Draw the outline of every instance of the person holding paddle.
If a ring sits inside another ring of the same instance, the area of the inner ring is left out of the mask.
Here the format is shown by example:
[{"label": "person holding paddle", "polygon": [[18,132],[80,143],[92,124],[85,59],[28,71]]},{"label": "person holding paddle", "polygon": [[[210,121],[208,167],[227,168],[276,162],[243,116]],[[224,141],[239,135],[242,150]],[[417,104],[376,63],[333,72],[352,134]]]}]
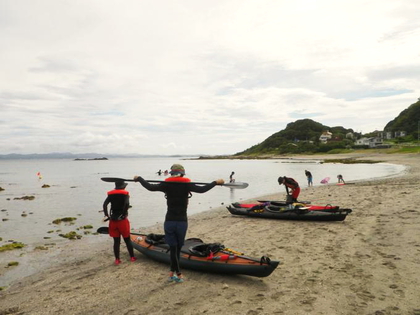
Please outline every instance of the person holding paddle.
[{"label": "person holding paddle", "polygon": [[160,191],[164,193],[167,200],[167,211],[164,224],[165,237],[165,241],[170,247],[170,266],[169,281],[179,283],[184,281],[182,274],[180,270],[179,263],[181,249],[184,244],[188,226],[187,211],[188,203],[188,199],[192,196],[191,192],[201,193],[205,193],[217,185],[223,185],[225,181],[221,178],[210,183],[202,184],[198,184],[192,183],[190,179],[185,177],[185,168],[180,164],[175,164],[171,166],[170,175],[164,182],[160,182],[156,184],[151,184],[140,176],[134,176],[134,181],[138,181],[145,188],[150,191]]},{"label": "person holding paddle", "polygon": [[[115,257],[115,265],[119,265],[121,263],[120,256],[120,252],[121,236],[122,236],[126,245],[132,262],[136,260],[134,256],[133,247],[130,238],[130,223],[128,219],[129,199],[129,192],[125,190],[127,184],[123,181],[117,181],[115,184],[115,189],[108,192],[105,200],[103,204],[103,210],[105,217],[105,221],[109,220],[109,234],[114,240],[114,244],[113,248]],[[108,212],[108,204],[111,203],[110,215]]]},{"label": "person holding paddle", "polygon": [[[300,188],[298,183],[292,178],[284,176],[280,176],[278,179],[279,186],[280,185],[284,184],[287,194],[287,198],[286,203],[290,203],[297,202],[297,199],[300,193]],[[290,195],[289,189],[291,190],[291,194]]]}]

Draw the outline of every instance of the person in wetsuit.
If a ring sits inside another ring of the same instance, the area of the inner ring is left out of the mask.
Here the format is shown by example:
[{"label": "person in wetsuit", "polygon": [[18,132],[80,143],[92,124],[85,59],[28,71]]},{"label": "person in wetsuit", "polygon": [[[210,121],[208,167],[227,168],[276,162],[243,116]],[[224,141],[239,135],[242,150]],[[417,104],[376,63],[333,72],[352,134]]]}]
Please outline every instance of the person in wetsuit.
[{"label": "person in wetsuit", "polygon": [[[128,185],[123,181],[117,181],[115,184],[115,189],[108,192],[105,200],[103,204],[103,211],[106,218],[105,220],[109,220],[109,235],[114,238],[114,243],[113,247],[115,259],[115,264],[118,265],[121,263],[120,256],[120,252],[121,236],[122,236],[126,245],[132,262],[136,260],[130,238],[130,223],[128,219],[129,199],[129,192],[124,189]],[[108,213],[108,204],[111,204],[110,213]]]},{"label": "person in wetsuit", "polygon": [[307,178],[308,183],[308,187],[311,186],[313,186],[313,178],[311,172],[307,170],[305,170],[305,174]]},{"label": "person in wetsuit", "polygon": [[[284,176],[279,176],[278,181],[279,185],[284,184],[288,196],[286,201],[289,203],[297,202],[297,199],[300,193],[300,188],[298,183],[292,178],[291,178]],[[291,194],[289,191],[290,188]]]},{"label": "person in wetsuit", "polygon": [[170,266],[169,281],[183,282],[183,277],[179,267],[179,262],[181,249],[184,244],[188,226],[187,211],[188,203],[188,199],[192,196],[191,192],[201,193],[205,193],[217,185],[224,185],[224,179],[216,180],[208,184],[200,185],[192,183],[190,179],[185,177],[185,170],[183,166],[179,164],[175,164],[171,166],[170,175],[165,181],[157,184],[151,184],[139,176],[134,176],[134,180],[139,182],[142,186],[150,191],[159,191],[164,192],[167,200],[167,211],[164,224],[165,237],[165,241],[170,247]]}]

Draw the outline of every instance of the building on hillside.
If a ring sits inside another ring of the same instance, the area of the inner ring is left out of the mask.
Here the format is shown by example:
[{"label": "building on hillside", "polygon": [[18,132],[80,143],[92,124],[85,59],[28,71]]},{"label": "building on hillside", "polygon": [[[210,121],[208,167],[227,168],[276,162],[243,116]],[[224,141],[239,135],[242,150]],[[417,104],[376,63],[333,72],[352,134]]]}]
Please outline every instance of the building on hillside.
[{"label": "building on hillside", "polygon": [[323,132],[319,139],[321,143],[327,143],[332,137],[332,133],[328,131],[324,131],[326,132]]},{"label": "building on hillside", "polygon": [[389,131],[385,131],[381,132],[378,132],[378,137],[382,139],[387,139],[387,140],[401,137],[405,137],[406,136],[406,132],[404,131],[397,131],[393,132]]},{"label": "building on hillside", "polygon": [[406,136],[406,132],[404,131],[396,131],[394,135],[396,139],[397,138],[400,137],[404,137]]},{"label": "building on hillside", "polygon": [[369,148],[375,148],[383,146],[383,143],[382,138],[378,137],[371,137],[367,138],[366,137],[356,140],[355,145],[358,146],[369,146]]}]

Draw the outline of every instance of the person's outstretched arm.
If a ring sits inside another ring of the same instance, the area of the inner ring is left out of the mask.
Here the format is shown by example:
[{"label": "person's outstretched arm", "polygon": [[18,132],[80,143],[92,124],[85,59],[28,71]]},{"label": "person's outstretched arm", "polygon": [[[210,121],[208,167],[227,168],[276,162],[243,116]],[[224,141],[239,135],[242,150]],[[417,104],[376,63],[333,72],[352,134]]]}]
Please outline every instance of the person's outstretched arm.
[{"label": "person's outstretched arm", "polygon": [[222,185],[224,184],[224,180],[223,179],[219,179],[205,185],[189,184],[189,190],[192,192],[200,193],[204,193],[208,191],[217,185]]},{"label": "person's outstretched arm", "polygon": [[145,180],[140,176],[135,175],[133,179],[134,179],[134,181],[138,182],[145,188],[150,191],[162,191],[162,188],[160,183],[156,184],[152,184]]}]

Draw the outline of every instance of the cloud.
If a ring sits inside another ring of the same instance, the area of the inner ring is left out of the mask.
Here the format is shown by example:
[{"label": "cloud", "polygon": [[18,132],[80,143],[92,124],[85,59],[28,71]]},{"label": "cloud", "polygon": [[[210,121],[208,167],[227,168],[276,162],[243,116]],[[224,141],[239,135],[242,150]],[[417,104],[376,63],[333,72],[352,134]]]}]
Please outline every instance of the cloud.
[{"label": "cloud", "polygon": [[241,151],[263,140],[296,119],[311,118],[325,125],[346,127],[367,132],[382,128],[420,96],[420,37],[419,8],[410,1],[373,0],[368,2],[357,0],[346,3],[329,0],[259,1],[236,0],[203,2],[191,1],[176,2],[170,1],[149,2],[129,1],[116,5],[115,1],[65,1],[41,0],[36,2],[3,1],[0,16],[0,35],[5,49],[0,50],[0,100],[2,135],[0,139],[0,150],[4,153],[88,152],[111,153],[188,154],[227,154]]}]

